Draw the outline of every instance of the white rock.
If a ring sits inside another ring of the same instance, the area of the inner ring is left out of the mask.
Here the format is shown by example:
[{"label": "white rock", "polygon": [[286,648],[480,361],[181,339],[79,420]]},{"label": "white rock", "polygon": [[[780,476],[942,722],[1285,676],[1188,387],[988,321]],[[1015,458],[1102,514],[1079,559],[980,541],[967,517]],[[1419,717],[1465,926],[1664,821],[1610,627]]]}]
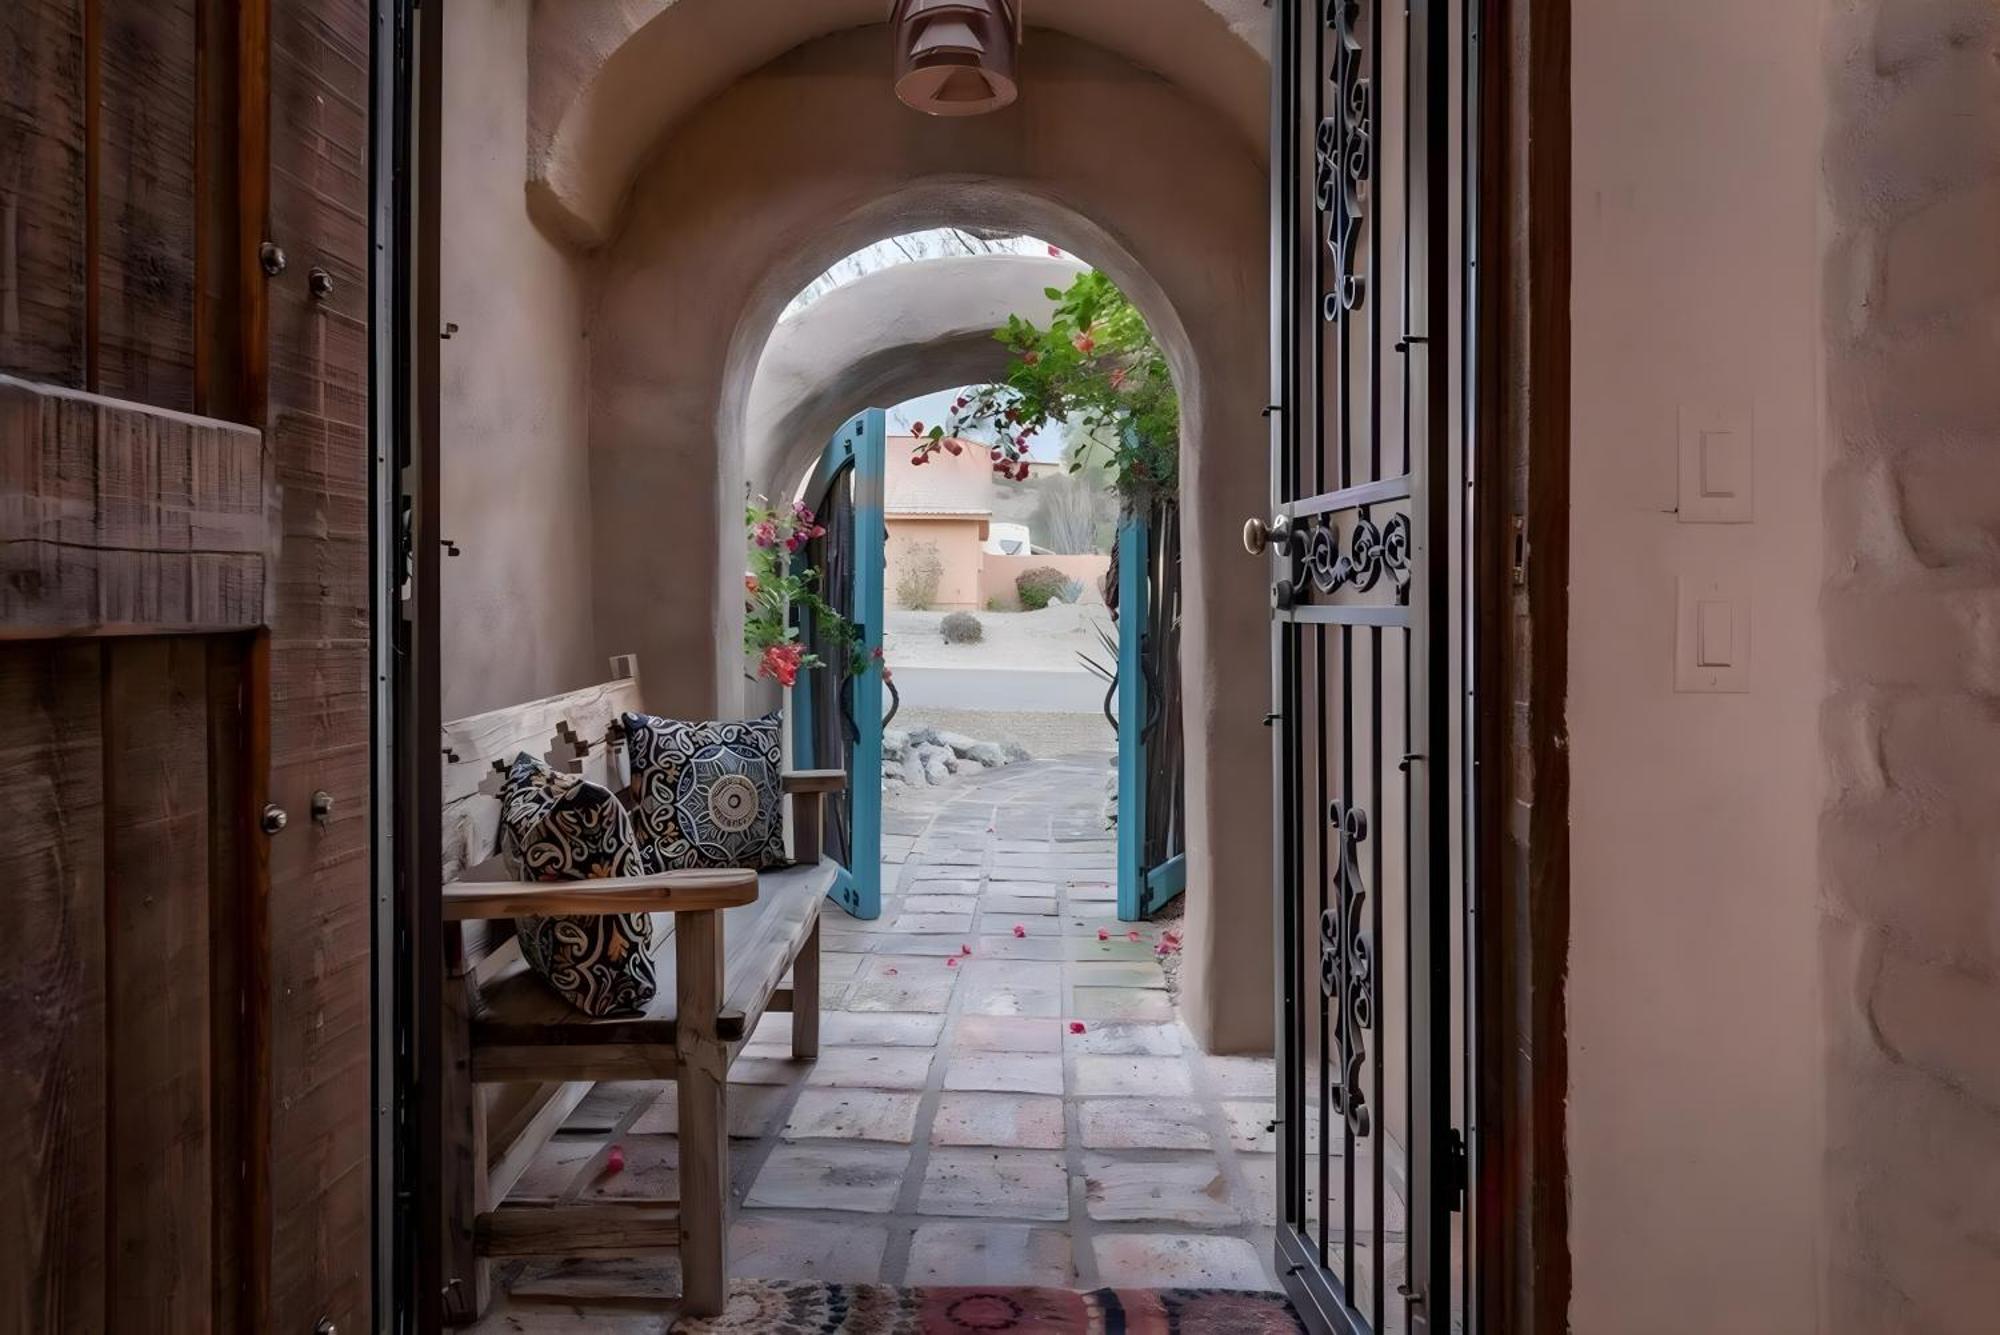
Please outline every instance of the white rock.
[{"label": "white rock", "polygon": [[940,784],[946,782],[951,774],[943,755],[934,753],[924,764],[924,774],[931,784]]},{"label": "white rock", "polygon": [[997,744],[990,742],[977,742],[966,748],[962,754],[965,758],[978,764],[980,768],[1000,768],[1009,763],[1006,752]]}]

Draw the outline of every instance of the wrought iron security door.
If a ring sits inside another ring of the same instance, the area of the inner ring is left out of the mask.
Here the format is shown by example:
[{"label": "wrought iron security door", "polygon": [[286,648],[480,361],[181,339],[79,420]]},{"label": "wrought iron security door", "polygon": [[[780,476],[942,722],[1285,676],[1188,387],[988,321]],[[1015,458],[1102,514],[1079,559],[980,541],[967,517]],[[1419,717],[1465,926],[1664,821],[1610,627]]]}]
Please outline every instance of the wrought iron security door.
[{"label": "wrought iron security door", "polygon": [[843,769],[850,776],[846,792],[828,798],[824,843],[826,855],[844,868],[829,895],[857,919],[880,917],[882,808],[881,793],[884,674],[879,656],[884,629],[886,414],[871,408],[846,422],[830,442],[802,496],[827,532],[806,546],[801,557],[818,572],[821,597],[853,625],[868,669],[857,677],[846,675],[847,656],[803,608],[796,613],[803,641],[825,664],[803,673],[791,693],[794,763],[801,769]]},{"label": "wrought iron security door", "polygon": [[1246,525],[1245,546],[1270,558],[1279,959],[1279,1274],[1314,1327],[1344,1333],[1463,1330],[1468,1325],[1466,924],[1463,875],[1468,793],[1463,699],[1466,610],[1468,249],[1472,0],[1277,0],[1274,10],[1272,513]]}]

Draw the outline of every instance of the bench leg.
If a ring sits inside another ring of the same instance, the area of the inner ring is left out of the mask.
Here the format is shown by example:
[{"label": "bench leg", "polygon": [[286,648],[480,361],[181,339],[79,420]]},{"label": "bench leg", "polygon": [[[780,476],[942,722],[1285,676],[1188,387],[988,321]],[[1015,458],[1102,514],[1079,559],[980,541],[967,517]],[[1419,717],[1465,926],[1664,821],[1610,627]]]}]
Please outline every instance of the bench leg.
[{"label": "bench leg", "polygon": [[819,1056],[821,1000],[821,937],[820,920],[816,917],[811,931],[793,965],[792,1010],[791,1019],[793,1055],[795,1059],[813,1059]]},{"label": "bench leg", "polygon": [[710,1316],[722,1313],[727,1295],[728,1197],[728,1152],[725,1102],[727,1053],[715,1030],[723,992],[722,916],[713,910],[679,913],[676,923],[678,1009],[676,1094],[677,1098],[683,1304],[687,1316]]}]

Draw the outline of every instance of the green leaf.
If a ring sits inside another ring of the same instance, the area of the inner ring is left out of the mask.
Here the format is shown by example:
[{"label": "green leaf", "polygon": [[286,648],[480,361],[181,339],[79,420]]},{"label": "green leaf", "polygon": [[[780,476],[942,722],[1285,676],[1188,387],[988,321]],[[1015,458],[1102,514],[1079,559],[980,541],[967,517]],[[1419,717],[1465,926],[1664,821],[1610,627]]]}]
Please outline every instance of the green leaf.
[{"label": "green leaf", "polygon": [[1051,286],[1044,289],[1044,295],[1052,301],[1060,301],[1063,296],[1062,291],[1054,286]]}]

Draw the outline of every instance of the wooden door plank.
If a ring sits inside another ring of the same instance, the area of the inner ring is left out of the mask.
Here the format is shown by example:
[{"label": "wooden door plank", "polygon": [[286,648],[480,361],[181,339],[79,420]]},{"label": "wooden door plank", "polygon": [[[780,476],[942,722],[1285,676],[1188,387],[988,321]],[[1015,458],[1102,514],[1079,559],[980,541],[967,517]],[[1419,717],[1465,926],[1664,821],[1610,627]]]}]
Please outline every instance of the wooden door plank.
[{"label": "wooden door plank", "polygon": [[278,518],[275,461],[254,429],[0,376],[0,639],[89,634],[161,634],[253,629],[270,621]]},{"label": "wooden door plank", "polygon": [[105,646],[105,882],[111,1113],[106,1144],[113,1202],[113,1261],[108,1277],[115,1329],[206,1332],[211,1304],[210,1013],[207,649],[198,639],[132,639]]},{"label": "wooden door plank", "polygon": [[85,382],[86,162],[84,0],[9,0],[0,7],[0,370],[79,388]]},{"label": "wooden door plank", "polygon": [[[270,1140],[272,1263],[269,1330],[309,1330],[324,1317],[343,1330],[367,1328],[372,1306],[371,852],[369,843],[370,615],[367,292],[370,7],[366,0],[268,0],[268,51],[245,51],[244,90],[253,113],[258,80],[268,77],[268,156],[244,161],[245,177],[268,170],[268,186],[243,185],[247,209],[268,189],[268,209],[244,220],[288,254],[288,268],[273,278],[248,269],[246,307],[264,327],[246,324],[254,403],[267,427],[283,491],[282,560],[271,638],[271,799],[294,816],[289,829],[270,843],[272,1099],[284,1113],[273,1120]],[[323,826],[304,819],[316,790],[329,794],[333,813]],[[314,296],[307,279],[316,266],[332,276],[331,292]],[[263,19],[261,2],[247,9],[246,45]]]},{"label": "wooden door plank", "polygon": [[96,56],[101,69],[97,162],[97,392],[151,406],[191,411],[195,408],[196,148],[199,44],[195,0],[97,0]]},{"label": "wooden door plank", "polygon": [[79,644],[0,645],[0,826],[9,833],[8,886],[0,901],[0,1044],[9,1069],[0,1086],[0,1130],[10,1159],[0,1198],[0,1328],[19,1331],[105,1331],[104,1276],[106,1238],[103,858],[104,812],[101,800],[100,648]]},{"label": "wooden door plank", "polygon": [[249,731],[253,641],[247,636],[207,637],[207,724],[209,919],[209,1025],[211,1058],[212,1308],[217,1335],[258,1330],[249,1303],[258,1232],[253,1224],[252,1129],[262,1088],[257,1079],[256,1031],[250,1023],[249,999],[261,938],[254,932],[248,891],[255,878],[254,828],[246,818],[253,747]]}]

